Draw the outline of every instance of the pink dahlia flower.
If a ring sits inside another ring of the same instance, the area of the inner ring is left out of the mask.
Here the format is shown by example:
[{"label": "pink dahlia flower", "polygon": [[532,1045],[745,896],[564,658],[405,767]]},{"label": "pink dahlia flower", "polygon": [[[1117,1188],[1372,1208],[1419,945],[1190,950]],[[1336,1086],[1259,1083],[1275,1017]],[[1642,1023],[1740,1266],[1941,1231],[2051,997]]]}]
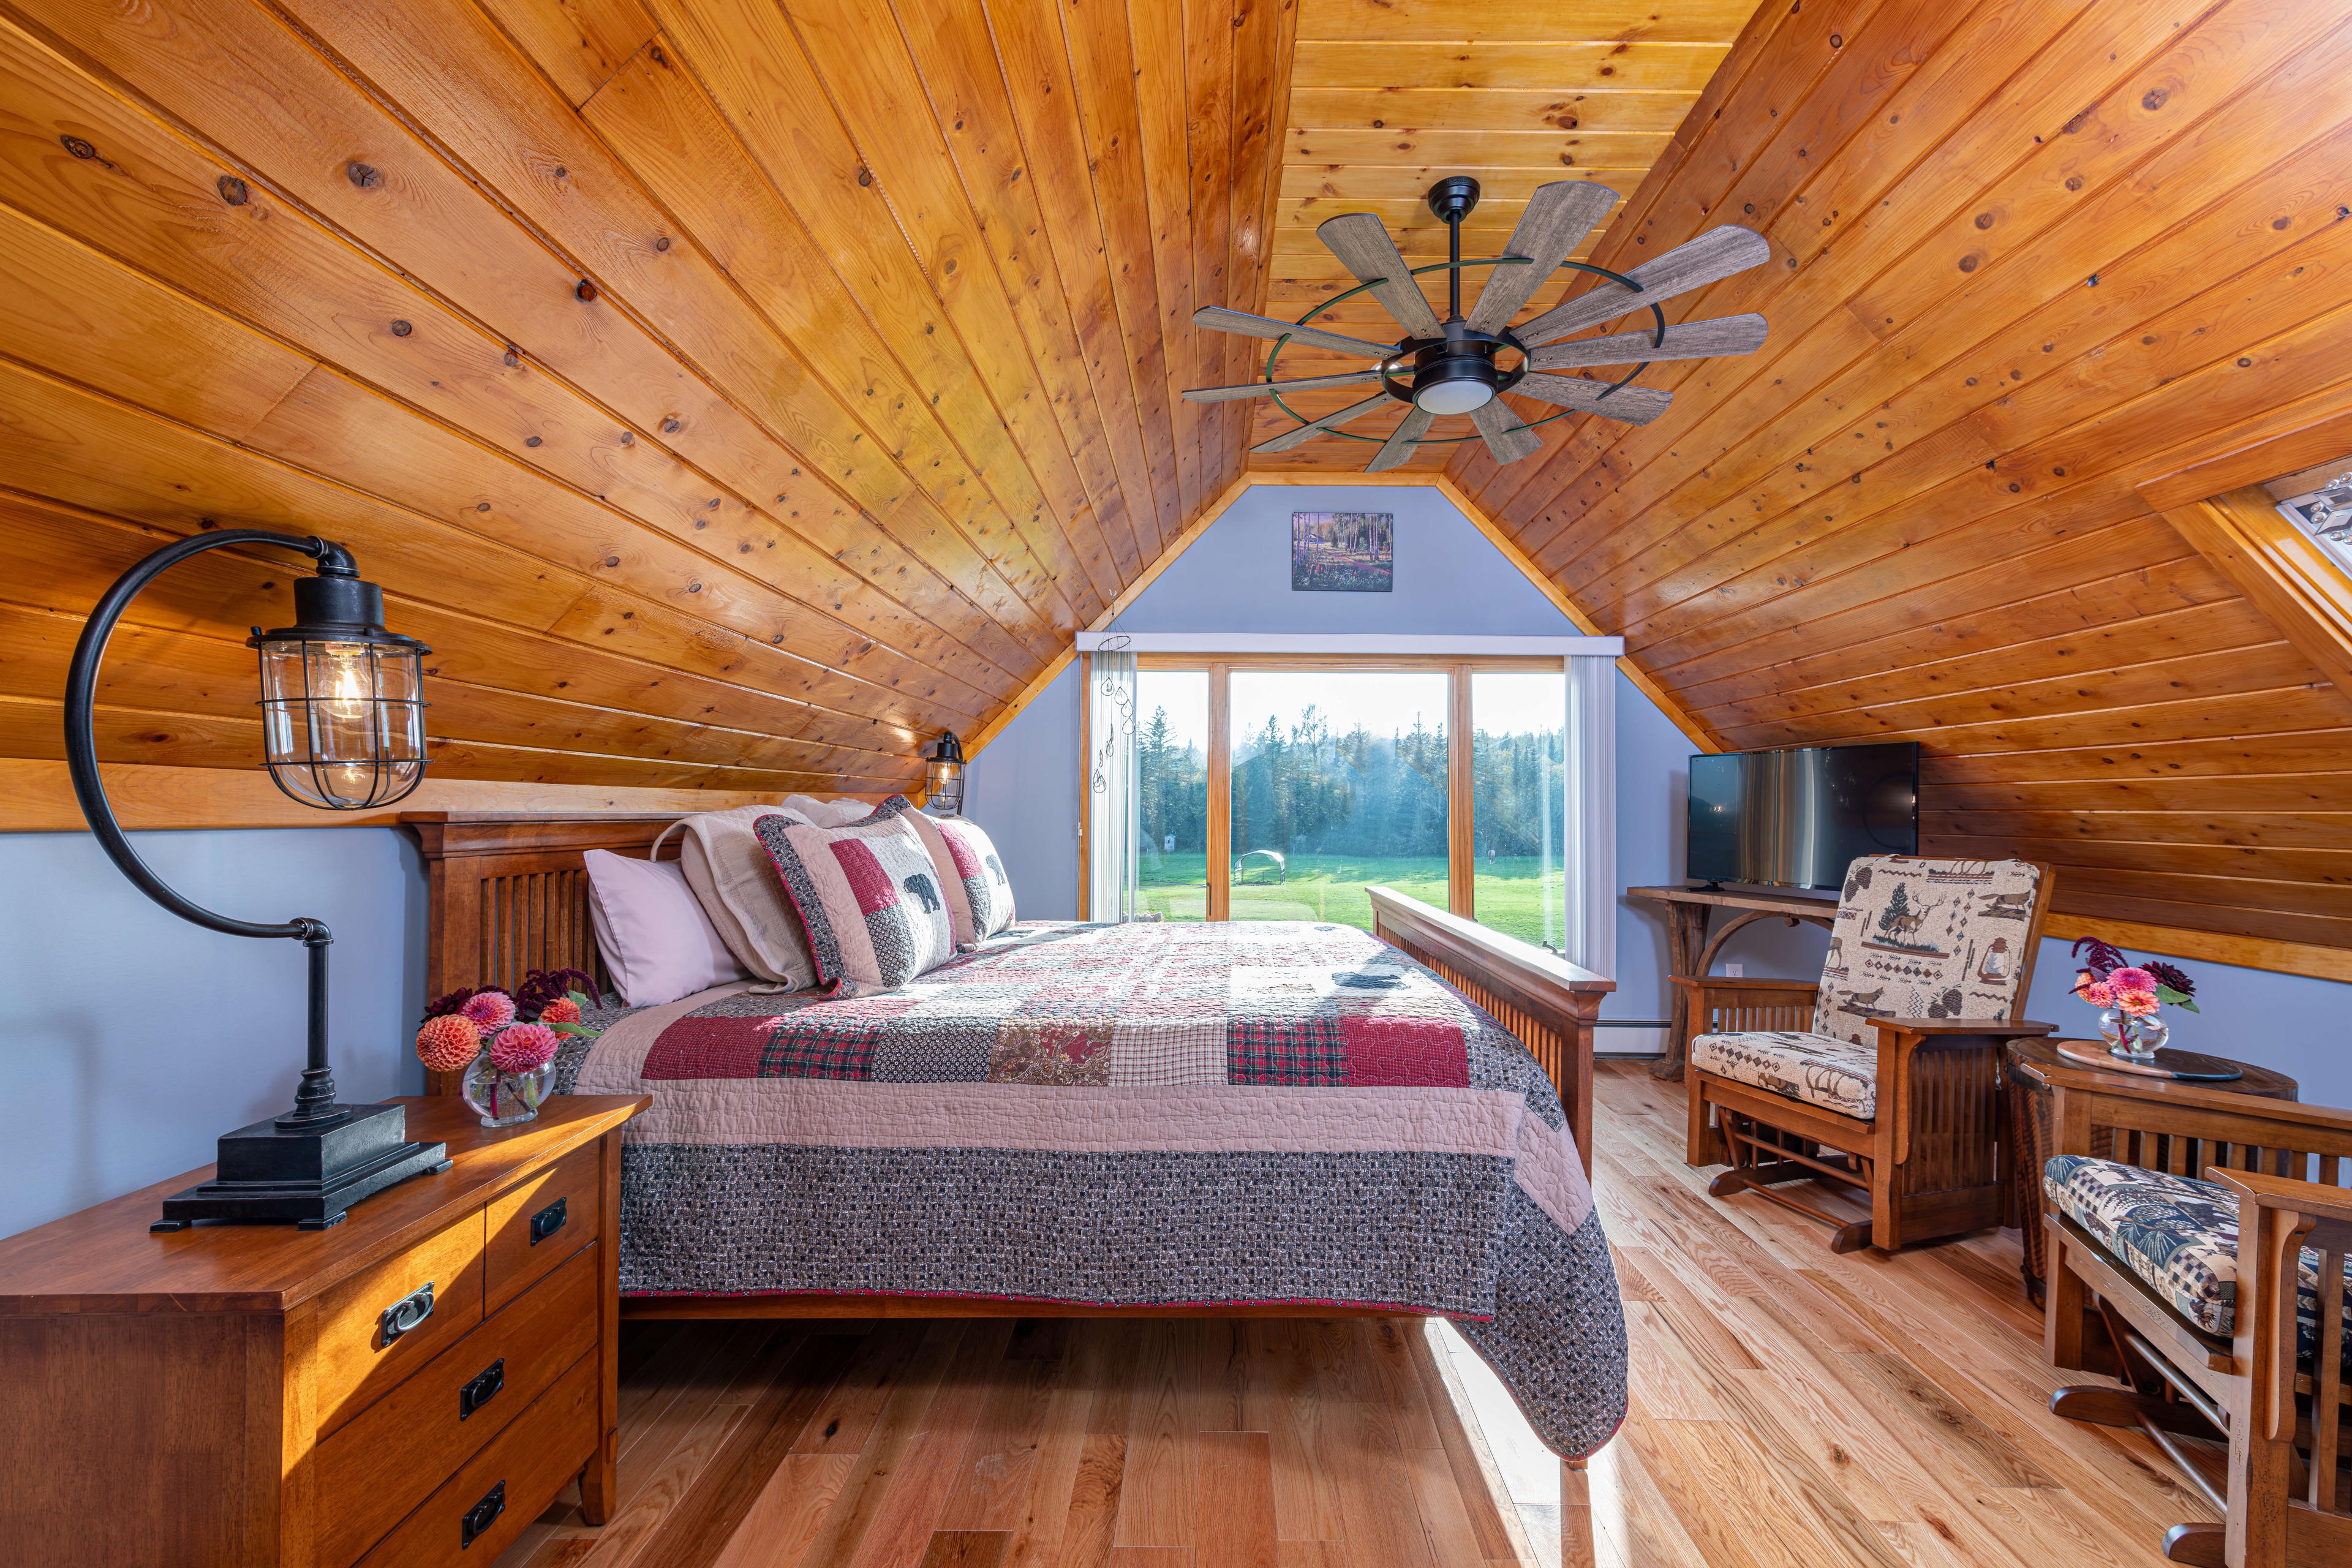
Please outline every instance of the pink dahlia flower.
[{"label": "pink dahlia flower", "polygon": [[2147,989],[2117,990],[2115,1005],[2126,1015],[2135,1017],[2146,1017],[2153,1015],[2158,1011],[2160,1004],[2155,991]]},{"label": "pink dahlia flower", "polygon": [[432,1071],[457,1071],[476,1058],[480,1047],[480,1030],[470,1019],[457,1015],[445,1015],[427,1019],[416,1035],[416,1048],[420,1060]]},{"label": "pink dahlia flower", "polygon": [[553,1030],[541,1024],[518,1024],[503,1029],[490,1042],[489,1052],[493,1064],[504,1072],[517,1073],[535,1070],[551,1060],[559,1048],[560,1038]]},{"label": "pink dahlia flower", "polygon": [[580,1022],[582,1015],[579,1005],[568,997],[561,997],[545,1005],[540,1013],[540,1021],[546,1024]]},{"label": "pink dahlia flower", "polygon": [[2114,970],[2106,977],[2106,982],[2119,993],[2127,991],[2154,993],[2157,984],[2157,978],[2146,969],[2136,967],[2126,967]]},{"label": "pink dahlia flower", "polygon": [[484,992],[468,999],[460,1009],[460,1015],[487,1029],[496,1029],[513,1022],[516,1016],[515,1004],[510,996],[499,992]]},{"label": "pink dahlia flower", "polygon": [[2110,984],[2095,980],[2087,970],[2080,973],[2074,988],[2075,994],[2090,1005],[2103,1008],[2115,1004],[2115,989]]}]

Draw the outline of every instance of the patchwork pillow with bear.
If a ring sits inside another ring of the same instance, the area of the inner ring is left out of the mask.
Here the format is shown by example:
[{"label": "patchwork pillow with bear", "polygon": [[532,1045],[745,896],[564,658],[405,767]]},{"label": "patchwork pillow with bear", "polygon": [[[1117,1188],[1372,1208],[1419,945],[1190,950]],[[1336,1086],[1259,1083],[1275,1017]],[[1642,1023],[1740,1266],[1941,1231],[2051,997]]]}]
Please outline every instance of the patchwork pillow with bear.
[{"label": "patchwork pillow with bear", "polygon": [[982,829],[962,818],[938,818],[919,811],[908,811],[908,816],[929,850],[943,888],[959,950],[966,950],[1010,927],[1015,918],[1013,890],[992,843]]},{"label": "patchwork pillow with bear", "polygon": [[896,989],[954,955],[956,936],[932,855],[905,813],[880,812],[849,826],[820,827],[779,815],[761,817],[754,826],[805,929],[818,989],[829,996],[847,997]]}]

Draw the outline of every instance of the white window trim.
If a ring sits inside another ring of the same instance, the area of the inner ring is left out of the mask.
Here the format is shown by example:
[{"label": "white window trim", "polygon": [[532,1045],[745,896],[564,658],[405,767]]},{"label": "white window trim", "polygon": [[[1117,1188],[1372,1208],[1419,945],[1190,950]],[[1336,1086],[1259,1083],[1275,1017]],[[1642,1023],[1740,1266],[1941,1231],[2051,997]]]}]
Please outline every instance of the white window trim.
[{"label": "white window trim", "polygon": [[1076,646],[1079,653],[1092,653],[1108,647],[1138,654],[1192,654],[1219,657],[1258,655],[1367,655],[1443,658],[1515,657],[1604,657],[1613,660],[1624,654],[1622,637],[1517,637],[1193,633],[1078,632]]}]

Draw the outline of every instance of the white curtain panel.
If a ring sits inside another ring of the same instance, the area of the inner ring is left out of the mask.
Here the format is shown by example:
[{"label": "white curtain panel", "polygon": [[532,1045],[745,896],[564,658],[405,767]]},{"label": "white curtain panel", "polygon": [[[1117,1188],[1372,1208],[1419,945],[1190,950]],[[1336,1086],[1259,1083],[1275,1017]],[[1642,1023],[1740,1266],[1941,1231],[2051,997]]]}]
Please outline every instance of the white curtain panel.
[{"label": "white curtain panel", "polygon": [[1564,857],[1566,909],[1564,957],[1583,967],[1613,978],[1617,967],[1616,915],[1619,895],[1616,853],[1615,658],[1605,656],[1571,655],[1566,658],[1567,682]]},{"label": "white curtain panel", "polygon": [[1138,912],[1137,657],[1119,638],[1120,647],[1105,646],[1091,654],[1087,685],[1088,787],[1087,823],[1087,919],[1097,921],[1126,921]]}]

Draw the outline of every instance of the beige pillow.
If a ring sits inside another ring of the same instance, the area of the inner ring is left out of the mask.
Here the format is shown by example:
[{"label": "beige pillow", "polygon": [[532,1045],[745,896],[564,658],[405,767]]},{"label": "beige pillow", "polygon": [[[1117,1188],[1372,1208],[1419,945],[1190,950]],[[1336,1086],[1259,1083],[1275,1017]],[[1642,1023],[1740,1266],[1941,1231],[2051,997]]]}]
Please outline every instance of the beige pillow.
[{"label": "beige pillow", "polygon": [[782,806],[785,811],[798,814],[806,822],[823,827],[843,826],[863,820],[875,809],[870,803],[850,798],[823,800],[801,795],[787,796]]},{"label": "beige pillow", "polygon": [[808,820],[802,812],[771,805],[754,805],[685,817],[663,834],[682,829],[680,866],[688,883],[726,947],[747,970],[762,980],[797,991],[817,983],[802,921],[784,892],[772,860],[753,826],[761,816],[779,816],[799,824]]}]

